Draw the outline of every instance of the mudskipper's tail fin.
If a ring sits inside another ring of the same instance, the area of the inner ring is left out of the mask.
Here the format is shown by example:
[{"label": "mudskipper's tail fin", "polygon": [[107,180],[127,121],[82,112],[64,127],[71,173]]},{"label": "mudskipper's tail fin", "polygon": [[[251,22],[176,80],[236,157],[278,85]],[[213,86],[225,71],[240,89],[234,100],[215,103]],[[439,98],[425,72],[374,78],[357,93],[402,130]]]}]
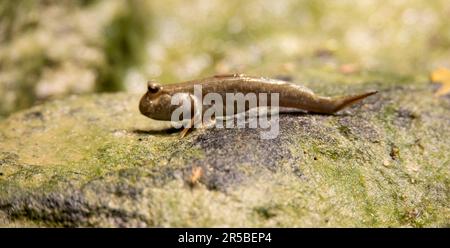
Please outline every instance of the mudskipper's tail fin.
[{"label": "mudskipper's tail fin", "polygon": [[339,112],[337,111],[341,110],[346,107],[352,105],[357,102],[367,97],[377,93],[379,91],[372,91],[366,93],[355,95],[345,96],[333,98],[332,101],[334,106],[332,110],[332,113]]}]

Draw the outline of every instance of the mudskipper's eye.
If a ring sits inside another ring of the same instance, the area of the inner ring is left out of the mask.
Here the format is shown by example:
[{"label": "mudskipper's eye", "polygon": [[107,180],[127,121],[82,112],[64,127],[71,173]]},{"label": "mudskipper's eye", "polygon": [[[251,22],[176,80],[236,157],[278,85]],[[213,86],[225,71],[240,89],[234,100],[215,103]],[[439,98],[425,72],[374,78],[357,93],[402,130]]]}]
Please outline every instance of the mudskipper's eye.
[{"label": "mudskipper's eye", "polygon": [[151,81],[149,81],[148,84],[148,90],[150,93],[154,93],[153,94],[158,92],[159,90],[160,92],[161,87],[160,85]]}]

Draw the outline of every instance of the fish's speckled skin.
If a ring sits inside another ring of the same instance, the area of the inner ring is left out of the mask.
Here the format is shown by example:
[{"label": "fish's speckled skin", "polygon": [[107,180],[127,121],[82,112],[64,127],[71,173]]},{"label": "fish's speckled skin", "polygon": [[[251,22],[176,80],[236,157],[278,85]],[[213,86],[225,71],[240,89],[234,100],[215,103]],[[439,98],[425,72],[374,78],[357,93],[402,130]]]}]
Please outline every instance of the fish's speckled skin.
[{"label": "fish's speckled skin", "polygon": [[[147,93],[141,98],[139,108],[141,113],[146,116],[153,119],[166,121],[170,121],[172,112],[180,106],[171,104],[171,97],[177,93],[187,93],[192,97],[194,93],[194,85],[201,85],[203,97],[209,93],[217,93],[221,95],[225,105],[226,93],[256,93],[257,97],[259,93],[279,93],[279,107],[297,109],[310,112],[326,114],[332,114],[370,95],[377,93],[377,91],[373,91],[361,94],[341,97],[324,97],[315,95],[311,90],[303,86],[280,80],[260,77],[252,77],[240,74],[231,74],[229,75],[219,75],[207,78],[162,86],[156,83],[149,82]],[[267,105],[270,106],[270,98],[268,95],[267,100]],[[208,109],[206,105],[203,110]],[[248,111],[248,106],[244,109]]]}]

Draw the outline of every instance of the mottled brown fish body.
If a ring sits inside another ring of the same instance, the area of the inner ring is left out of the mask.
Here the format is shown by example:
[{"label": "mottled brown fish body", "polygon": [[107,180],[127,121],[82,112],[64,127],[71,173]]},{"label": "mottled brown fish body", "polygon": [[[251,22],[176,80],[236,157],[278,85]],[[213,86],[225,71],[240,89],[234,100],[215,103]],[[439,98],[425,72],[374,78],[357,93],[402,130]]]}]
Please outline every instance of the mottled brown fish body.
[{"label": "mottled brown fish body", "polygon": [[[259,101],[259,93],[267,93],[267,106],[271,106],[270,93],[279,93],[279,107],[293,108],[316,113],[332,114],[368,96],[376,93],[376,91],[357,95],[333,98],[317,96],[309,89],[300,85],[295,84],[284,81],[265,78],[250,77],[243,75],[224,75],[214,77],[180,83],[161,86],[153,84],[154,87],[159,89],[151,90],[151,86],[149,83],[149,92],[141,98],[140,108],[142,113],[150,118],[159,117],[160,120],[162,116],[155,115],[155,110],[163,111],[164,107],[161,104],[167,104],[167,100],[160,103],[154,101],[163,96],[167,97],[175,95],[177,93],[188,93],[194,96],[194,85],[202,85],[202,97],[209,93],[216,93],[221,95],[224,103],[226,106],[226,93],[243,93],[241,94],[255,93]],[[170,118],[168,115],[170,111],[166,111],[164,118]],[[174,109],[174,107],[166,106],[165,108],[169,108]],[[152,112],[147,108],[153,108]],[[248,105],[244,110],[248,110]],[[149,105],[149,101],[153,103]]]}]

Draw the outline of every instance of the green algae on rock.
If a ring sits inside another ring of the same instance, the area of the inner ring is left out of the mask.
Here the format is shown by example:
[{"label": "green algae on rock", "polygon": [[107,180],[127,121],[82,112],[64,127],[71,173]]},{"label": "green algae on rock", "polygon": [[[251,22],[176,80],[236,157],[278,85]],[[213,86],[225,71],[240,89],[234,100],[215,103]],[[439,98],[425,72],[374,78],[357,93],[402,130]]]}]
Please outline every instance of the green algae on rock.
[{"label": "green algae on rock", "polygon": [[[151,126],[162,125],[140,115],[137,108],[140,95],[122,93],[76,97],[50,102],[13,115],[0,123],[0,226],[247,226],[251,227],[368,226],[450,226],[449,196],[450,148],[450,97],[435,98],[427,85],[420,83],[405,83],[394,86],[377,82],[365,82],[359,89],[381,89],[380,94],[372,96],[359,105],[336,115],[294,114],[280,114],[280,136],[271,140],[260,140],[259,129],[218,129],[196,130],[184,139],[179,139],[178,133],[145,131]],[[201,167],[203,173],[195,188],[188,184],[188,178],[195,167]]]}]

